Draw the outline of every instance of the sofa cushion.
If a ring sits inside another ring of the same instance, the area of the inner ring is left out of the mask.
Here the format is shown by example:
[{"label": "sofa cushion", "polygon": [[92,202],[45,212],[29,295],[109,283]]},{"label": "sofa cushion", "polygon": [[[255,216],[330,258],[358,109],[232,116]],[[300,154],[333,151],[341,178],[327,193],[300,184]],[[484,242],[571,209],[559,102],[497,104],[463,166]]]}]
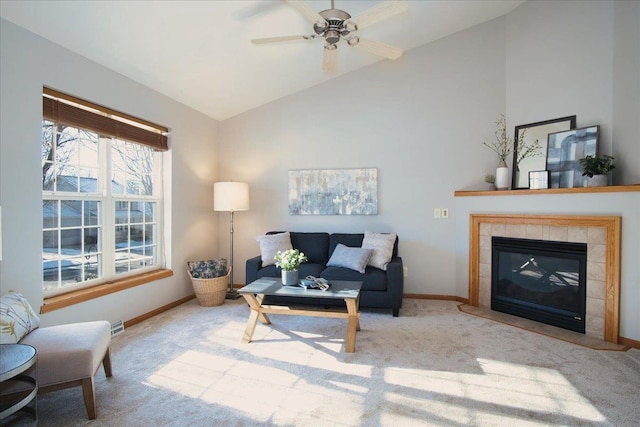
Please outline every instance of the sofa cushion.
[{"label": "sofa cushion", "polygon": [[396,238],[396,234],[392,233],[377,233],[365,231],[364,237],[362,243],[363,248],[371,249],[373,251],[368,263],[369,265],[386,271],[387,264],[391,261],[393,255]]},{"label": "sofa cushion", "polygon": [[275,257],[278,251],[285,251],[293,248],[291,242],[291,237],[289,232],[284,232],[284,233],[261,235],[262,236],[256,236],[256,239],[259,244],[260,248],[262,263],[262,267],[275,264]]},{"label": "sofa cushion", "polygon": [[321,274],[320,276],[330,281],[335,280],[363,281],[362,291],[387,291],[387,277],[386,272],[376,268],[370,267],[366,267],[366,273],[362,274],[356,271],[347,268],[339,267],[327,267]]},{"label": "sofa cushion", "polygon": [[342,267],[357,271],[360,273],[364,274],[367,264],[372,253],[370,249],[351,247],[346,246],[340,243],[336,247],[331,256],[326,266]]},{"label": "sofa cushion", "polygon": [[298,249],[306,255],[309,263],[326,263],[329,257],[328,246],[329,248],[329,234],[322,232],[290,232],[291,237],[291,241],[293,248]]},{"label": "sofa cushion", "polygon": [[13,344],[17,343],[25,336],[39,326],[40,320],[24,296],[16,292],[10,291],[0,298],[0,324],[1,330],[0,339],[0,343],[5,344]]},{"label": "sofa cushion", "polygon": [[358,248],[362,246],[362,241],[364,237],[364,233],[334,233],[330,235],[329,255],[332,255],[335,249],[338,244],[342,244],[349,247],[358,247]]}]

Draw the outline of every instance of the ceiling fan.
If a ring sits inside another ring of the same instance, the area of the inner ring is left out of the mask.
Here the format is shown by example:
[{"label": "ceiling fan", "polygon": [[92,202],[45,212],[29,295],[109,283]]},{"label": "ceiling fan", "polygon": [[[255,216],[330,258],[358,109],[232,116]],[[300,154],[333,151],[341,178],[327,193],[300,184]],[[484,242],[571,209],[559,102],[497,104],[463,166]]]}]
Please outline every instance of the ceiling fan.
[{"label": "ceiling fan", "polygon": [[306,2],[302,0],[284,0],[290,5],[295,8],[313,24],[314,33],[309,35],[282,36],[254,39],[250,41],[255,44],[263,44],[296,40],[311,40],[322,37],[325,41],[323,59],[323,71],[328,74],[334,74],[337,70],[337,52],[338,44],[342,39],[350,46],[390,59],[397,59],[403,54],[402,49],[384,43],[368,40],[353,34],[366,27],[408,10],[408,3],[404,0],[390,0],[384,1],[353,18],[349,13],[335,8],[334,0],[331,0],[331,8],[323,11],[317,12]]}]

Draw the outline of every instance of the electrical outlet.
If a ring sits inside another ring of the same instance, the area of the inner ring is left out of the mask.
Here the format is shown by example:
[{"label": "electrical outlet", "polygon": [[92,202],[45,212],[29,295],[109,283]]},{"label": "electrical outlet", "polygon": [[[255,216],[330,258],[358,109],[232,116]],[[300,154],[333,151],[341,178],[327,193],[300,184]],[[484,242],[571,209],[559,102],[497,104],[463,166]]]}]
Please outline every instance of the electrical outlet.
[{"label": "electrical outlet", "polygon": [[404,277],[408,277],[408,267],[404,266],[403,269],[403,273]]},{"label": "electrical outlet", "polygon": [[447,208],[442,208],[441,210],[441,214],[442,218],[448,218],[449,216],[449,209]]},{"label": "electrical outlet", "polygon": [[441,218],[441,209],[439,208],[434,208],[433,217],[437,219]]}]

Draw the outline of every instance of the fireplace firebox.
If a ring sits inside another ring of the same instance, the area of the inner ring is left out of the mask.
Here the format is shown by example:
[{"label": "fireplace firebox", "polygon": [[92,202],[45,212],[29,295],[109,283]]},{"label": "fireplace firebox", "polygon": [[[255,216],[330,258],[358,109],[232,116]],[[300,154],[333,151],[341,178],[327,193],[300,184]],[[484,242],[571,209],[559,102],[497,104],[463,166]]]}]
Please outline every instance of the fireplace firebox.
[{"label": "fireplace firebox", "polygon": [[585,243],[562,242],[528,239],[509,238],[492,236],[492,272],[491,309],[585,334],[587,247]]}]

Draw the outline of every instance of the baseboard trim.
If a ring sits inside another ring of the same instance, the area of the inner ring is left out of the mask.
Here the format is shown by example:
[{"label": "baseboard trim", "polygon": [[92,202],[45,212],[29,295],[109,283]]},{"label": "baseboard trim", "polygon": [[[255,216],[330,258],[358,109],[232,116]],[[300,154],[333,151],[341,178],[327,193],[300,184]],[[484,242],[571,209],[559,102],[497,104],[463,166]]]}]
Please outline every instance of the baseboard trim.
[{"label": "baseboard trim", "polygon": [[627,338],[620,336],[619,339],[619,343],[632,348],[640,349],[640,341]]},{"label": "baseboard trim", "polygon": [[414,299],[444,300],[460,302],[463,303],[468,304],[468,299],[466,298],[450,295],[423,294],[403,294],[403,298]]},{"label": "baseboard trim", "polygon": [[127,328],[148,319],[153,317],[161,313],[169,310],[185,303],[195,298],[195,294],[192,294],[186,297],[185,297],[166,305],[160,307],[156,309],[142,315],[126,321],[124,323],[125,328]]}]

